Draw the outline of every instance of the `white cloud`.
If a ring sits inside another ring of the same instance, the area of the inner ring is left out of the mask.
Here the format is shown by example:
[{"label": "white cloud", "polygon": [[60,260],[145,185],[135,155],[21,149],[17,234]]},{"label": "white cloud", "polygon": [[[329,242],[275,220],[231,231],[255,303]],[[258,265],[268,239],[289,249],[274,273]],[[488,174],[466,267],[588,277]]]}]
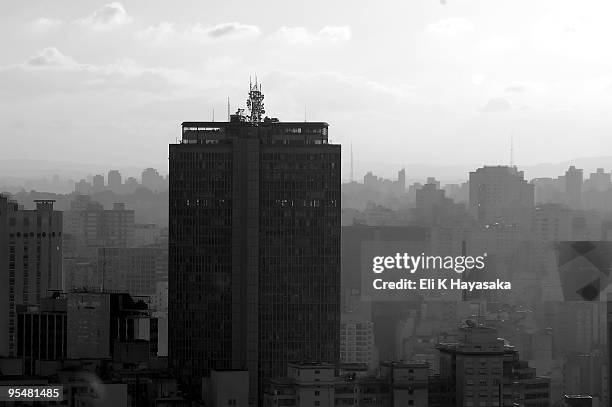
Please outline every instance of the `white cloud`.
[{"label": "white cloud", "polygon": [[343,42],[347,41],[351,39],[352,33],[349,26],[327,26],[319,31],[318,36],[321,40],[333,42],[334,43],[339,42]]},{"label": "white cloud", "polygon": [[507,99],[501,98],[492,98],[488,100],[488,101],[482,109],[485,112],[500,112],[510,110],[512,109],[512,105]]},{"label": "white cloud", "polygon": [[317,32],[312,32],[304,27],[290,27],[282,26],[277,32],[277,36],[282,40],[291,44],[312,44],[316,43],[331,44],[336,44],[345,42],[351,39],[352,35],[350,27],[346,26],[326,26]]},{"label": "white cloud", "polygon": [[51,18],[40,17],[30,23],[30,26],[34,31],[42,33],[58,28],[64,24],[63,20]]},{"label": "white cloud", "polygon": [[97,65],[78,62],[73,58],[64,54],[54,47],[48,47],[39,51],[20,64],[0,66],[0,93],[9,93],[14,92],[24,98],[29,91],[32,95],[58,93],[78,93],[90,91],[105,92],[119,90],[129,92],[144,92],[148,94],[162,90],[158,95],[171,98],[173,93],[189,88],[200,86],[201,78],[197,75],[187,71],[162,67],[148,67],[142,66],[129,59],[119,60],[109,64]]},{"label": "white cloud", "polygon": [[47,68],[49,67],[63,69],[78,69],[79,65],[75,60],[63,54],[55,47],[47,47],[38,52],[26,61],[25,66],[36,68]]},{"label": "white cloud", "polygon": [[133,21],[132,17],[128,15],[127,11],[121,3],[117,2],[113,2],[105,5],[95,11],[87,17],[76,20],[76,23],[85,27],[97,30],[101,30],[108,29],[127,24]]},{"label": "white cloud", "polygon": [[440,20],[428,25],[426,29],[427,33],[435,36],[446,37],[455,37],[469,33],[475,30],[473,23],[469,19],[455,17]]},{"label": "white cloud", "polygon": [[177,36],[177,32],[175,28],[174,24],[167,22],[163,22],[157,25],[148,27],[146,29],[138,31],[137,34],[138,38],[148,41],[152,43],[159,44],[165,43],[173,39]]},{"label": "white cloud", "polygon": [[245,39],[258,37],[261,33],[260,27],[253,25],[245,24],[237,22],[228,22],[210,26],[206,26],[201,23],[196,23],[188,26],[183,29],[178,29],[174,23],[167,22],[163,22],[159,24],[139,31],[137,35],[139,38],[155,44],[165,44],[176,41],[183,41],[200,42],[221,39]]},{"label": "white cloud", "polygon": [[253,25],[243,24],[236,22],[231,22],[227,23],[223,23],[210,27],[206,27],[200,24],[197,24],[191,28],[192,33],[199,35],[204,35],[211,38],[215,38],[234,37],[232,38],[254,37],[261,34],[259,27]]}]

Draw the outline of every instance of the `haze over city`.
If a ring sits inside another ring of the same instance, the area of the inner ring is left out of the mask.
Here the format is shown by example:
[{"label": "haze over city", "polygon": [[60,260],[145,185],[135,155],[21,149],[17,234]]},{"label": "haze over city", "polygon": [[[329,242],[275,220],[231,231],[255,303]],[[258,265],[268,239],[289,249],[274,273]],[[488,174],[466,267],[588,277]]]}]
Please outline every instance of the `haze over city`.
[{"label": "haze over city", "polygon": [[3,4],[0,16],[0,303],[0,404],[134,407],[314,407],[371,406],[466,407],[600,407],[612,405],[612,118],[611,4],[603,2],[500,0],[280,1],[33,0]]},{"label": "haze over city", "polygon": [[[105,2],[24,1],[5,4],[0,19],[0,136],[7,147],[0,151],[0,161],[19,159],[102,164],[107,167],[167,168],[167,144],[180,137],[178,124],[185,120],[213,120],[226,120],[228,96],[232,113],[243,104],[249,77],[258,76],[266,96],[266,114],[287,121],[329,121],[331,141],[353,146],[356,175],[371,169],[389,177],[398,166],[414,164],[474,166],[509,162],[510,137],[514,136],[514,162],[520,166],[605,155],[612,150],[610,108],[612,104],[612,57],[604,45],[612,30],[605,17],[612,6],[600,0],[588,4],[567,1],[468,2],[423,0],[386,2],[385,8],[372,2],[314,1],[298,5],[277,1],[261,3],[184,1],[180,6],[144,1]],[[348,178],[349,148],[343,150],[343,178]]]}]

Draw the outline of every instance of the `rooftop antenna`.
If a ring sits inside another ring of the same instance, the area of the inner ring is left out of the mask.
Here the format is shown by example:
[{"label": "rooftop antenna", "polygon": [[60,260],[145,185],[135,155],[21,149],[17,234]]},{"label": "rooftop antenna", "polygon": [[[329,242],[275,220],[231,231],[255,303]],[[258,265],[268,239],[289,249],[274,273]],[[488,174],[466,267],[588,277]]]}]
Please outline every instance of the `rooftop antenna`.
[{"label": "rooftop antenna", "polygon": [[253,124],[257,124],[262,121],[262,117],[265,113],[264,104],[263,102],[264,96],[261,90],[261,85],[258,86],[257,76],[255,76],[255,83],[253,84],[250,79],[249,94],[247,101],[247,107],[250,113],[247,119]]},{"label": "rooftop antenna", "polygon": [[513,145],[514,143],[514,135],[512,131],[510,139],[510,166],[513,167],[514,165],[514,149]]},{"label": "rooftop antenna", "polygon": [[212,111],[212,122],[215,122],[215,110],[213,106]]},{"label": "rooftop antenna", "polygon": [[229,123],[230,119],[230,99],[228,95],[227,100],[227,120]]},{"label": "rooftop antenna", "polygon": [[304,122],[307,122],[307,116],[306,111],[307,113],[306,107],[306,103],[304,106]]},{"label": "rooftop antenna", "polygon": [[353,144],[351,139],[350,150],[351,155],[350,166],[350,182],[352,182],[354,181],[354,177],[353,156]]}]

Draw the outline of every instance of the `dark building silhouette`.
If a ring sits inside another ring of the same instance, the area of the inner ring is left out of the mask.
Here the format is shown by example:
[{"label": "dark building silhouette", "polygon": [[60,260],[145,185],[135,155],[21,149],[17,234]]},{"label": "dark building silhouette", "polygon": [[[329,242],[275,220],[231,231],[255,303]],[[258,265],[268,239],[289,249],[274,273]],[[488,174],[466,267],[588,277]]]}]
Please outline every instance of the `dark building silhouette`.
[{"label": "dark building silhouette", "polygon": [[0,194],[0,299],[0,357],[13,357],[16,351],[17,315],[16,305],[38,305],[41,299],[47,296],[49,290],[61,290],[62,280],[62,212],[53,210],[53,200],[36,200],[36,210],[24,210],[15,202]]},{"label": "dark building silhouette", "polygon": [[250,398],[255,401],[267,378],[284,376],[289,361],[311,361],[337,363],[339,356],[340,306],[340,179],[341,146],[328,143],[328,124],[321,122],[280,122],[276,119],[262,118],[263,108],[261,90],[254,84],[249,95],[250,116],[244,116],[241,109],[226,122],[186,122],[182,124],[182,141],[170,146],[169,238],[169,362],[187,376],[208,375],[211,369],[248,369],[250,373]]},{"label": "dark building silhouette", "polygon": [[157,355],[157,319],[153,317],[145,302],[126,293],[110,292],[94,292],[82,290],[69,292],[66,296],[67,322],[68,333],[67,346],[67,354],[70,359],[90,358],[95,359],[107,359],[116,356],[117,350],[130,344],[146,342],[151,355]]},{"label": "dark building silhouette", "polygon": [[564,401],[566,406],[571,407],[589,407],[593,406],[593,398],[588,395],[564,395]]},{"label": "dark building silhouette", "polygon": [[36,366],[38,361],[53,361],[67,359],[67,341],[66,300],[57,296],[55,297],[41,299],[41,306],[27,306],[21,305],[17,307],[17,357],[22,358],[24,367],[24,373],[30,375],[38,373]]},{"label": "dark building silhouette", "polygon": [[[612,294],[608,293],[606,300],[606,322],[607,344],[607,361],[608,363],[607,368],[608,378],[612,377],[612,340],[609,339],[612,338]],[[608,403],[611,398],[612,392],[612,381],[608,380],[607,384],[608,390],[607,388]]]}]

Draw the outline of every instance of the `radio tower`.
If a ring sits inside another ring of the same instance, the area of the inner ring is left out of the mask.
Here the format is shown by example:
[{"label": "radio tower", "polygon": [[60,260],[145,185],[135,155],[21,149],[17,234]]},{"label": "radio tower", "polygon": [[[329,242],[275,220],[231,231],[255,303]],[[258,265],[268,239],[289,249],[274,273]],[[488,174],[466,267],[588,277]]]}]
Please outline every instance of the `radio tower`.
[{"label": "radio tower", "polygon": [[254,124],[261,123],[262,117],[265,113],[263,101],[264,97],[263,93],[261,91],[261,85],[258,85],[257,78],[256,76],[254,85],[250,80],[250,87],[249,96],[247,100],[247,107],[251,115],[247,116],[248,121]]}]

